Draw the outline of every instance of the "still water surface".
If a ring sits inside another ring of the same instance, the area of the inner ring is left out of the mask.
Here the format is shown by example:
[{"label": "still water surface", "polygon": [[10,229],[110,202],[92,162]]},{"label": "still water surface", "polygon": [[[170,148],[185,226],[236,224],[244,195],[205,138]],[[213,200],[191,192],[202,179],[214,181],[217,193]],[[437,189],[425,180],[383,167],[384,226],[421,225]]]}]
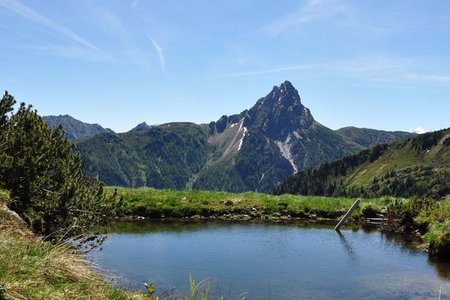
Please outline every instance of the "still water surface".
[{"label": "still water surface", "polygon": [[189,292],[189,273],[197,281],[207,278],[211,279],[211,294],[214,298],[220,295],[230,299],[333,299],[438,299],[441,290],[441,299],[450,299],[450,263],[438,263],[428,259],[427,254],[414,249],[414,240],[404,236],[382,234],[376,231],[365,231],[361,229],[343,229],[341,236],[328,226],[314,226],[297,223],[281,224],[246,223],[242,224],[224,223],[166,223],[134,222],[115,224],[102,247],[91,253],[93,261],[101,268],[116,276],[122,285],[134,289],[143,289],[143,282],[154,282],[157,295],[171,290],[173,294]]}]

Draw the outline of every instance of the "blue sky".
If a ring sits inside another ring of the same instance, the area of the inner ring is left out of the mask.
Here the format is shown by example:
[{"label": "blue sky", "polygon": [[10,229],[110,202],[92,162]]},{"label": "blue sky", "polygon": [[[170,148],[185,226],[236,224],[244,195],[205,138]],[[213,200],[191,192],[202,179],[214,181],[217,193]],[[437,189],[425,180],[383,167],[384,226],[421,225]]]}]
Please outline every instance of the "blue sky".
[{"label": "blue sky", "polygon": [[316,120],[333,129],[351,125],[377,129],[410,131],[417,127],[433,130],[450,127],[450,1],[393,1],[289,0],[277,1],[255,0],[185,0],[181,1],[107,0],[47,1],[0,0],[0,88],[7,90],[19,100],[33,104],[42,115],[69,114],[85,122],[97,123],[120,132],[128,130],[143,121],[153,125],[177,120],[204,123],[218,119],[221,115],[238,113],[251,106],[261,97],[285,80],[291,81],[298,90],[305,106],[309,107]]}]

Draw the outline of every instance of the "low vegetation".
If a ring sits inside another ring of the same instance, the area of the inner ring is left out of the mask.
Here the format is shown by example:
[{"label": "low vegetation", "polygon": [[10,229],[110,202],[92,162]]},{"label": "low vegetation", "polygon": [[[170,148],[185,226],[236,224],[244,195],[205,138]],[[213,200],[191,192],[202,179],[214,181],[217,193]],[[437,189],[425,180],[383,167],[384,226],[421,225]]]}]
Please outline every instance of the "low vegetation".
[{"label": "low vegetation", "polygon": [[[238,194],[234,193],[191,190],[180,191],[176,190],[162,190],[150,188],[138,188],[108,187],[104,190],[108,197],[115,197],[119,203],[118,211],[123,215],[130,215],[156,218],[167,217],[181,218],[192,217],[232,218],[234,216],[238,218],[287,218],[302,217],[335,218],[341,216],[353,203],[355,199],[347,198],[332,198],[308,196],[298,196],[288,195],[276,196],[251,192]],[[356,219],[360,217],[365,206],[370,206],[380,211],[382,207],[393,201],[394,198],[387,197],[377,199],[365,200],[364,205],[353,214]]]},{"label": "low vegetation", "polygon": [[447,197],[447,199],[443,201],[437,202],[428,209],[420,212],[416,220],[421,225],[427,229],[424,239],[430,244],[429,250],[431,255],[443,258],[450,258],[450,197]]},{"label": "low vegetation", "polygon": [[54,244],[47,242],[30,231],[23,221],[6,208],[5,204],[8,198],[8,193],[0,190],[0,299],[132,299],[139,296],[125,293],[108,282],[95,272],[93,268],[86,263],[77,251],[66,244]]}]

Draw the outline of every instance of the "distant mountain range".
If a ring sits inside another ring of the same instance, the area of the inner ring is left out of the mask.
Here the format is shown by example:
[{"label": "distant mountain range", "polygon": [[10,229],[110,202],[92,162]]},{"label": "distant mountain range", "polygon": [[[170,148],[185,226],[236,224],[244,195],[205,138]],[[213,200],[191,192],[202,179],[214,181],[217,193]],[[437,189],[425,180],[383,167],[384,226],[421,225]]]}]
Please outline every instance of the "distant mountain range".
[{"label": "distant mountain range", "polygon": [[301,172],[291,177],[277,187],[275,193],[280,194],[288,193],[293,194],[331,196],[377,197],[385,195],[390,195],[402,197],[427,197],[439,199],[450,194],[450,128],[444,130],[423,134],[411,139],[376,146],[358,153],[333,162],[323,164],[317,168]]},{"label": "distant mountain range", "polygon": [[223,116],[218,120],[208,124],[174,123],[152,126],[142,123],[126,133],[116,133],[102,128],[95,127],[99,132],[92,135],[81,134],[82,130],[76,130],[73,120],[67,124],[63,118],[58,122],[65,127],[70,137],[83,136],[82,140],[77,140],[77,148],[84,160],[87,173],[101,179],[108,185],[133,186],[149,186],[158,188],[223,190],[236,192],[249,191],[272,192],[275,186],[299,171],[316,167],[322,163],[338,159],[379,144],[413,137],[415,134],[404,132],[391,132],[351,127],[344,128],[334,131],[322,125],[314,119],[309,109],[302,104],[298,91],[286,80],[279,87],[275,86],[268,95],[258,100],[253,107],[238,114],[229,116]]},{"label": "distant mountain range", "polygon": [[65,132],[66,137],[70,140],[73,141],[92,136],[96,135],[100,133],[108,132],[112,132],[112,130],[103,128],[103,127],[97,124],[90,124],[82,122],[74,118],[69,115],[61,115],[57,116],[44,116],[43,118],[50,127],[56,127],[60,125],[63,125]]}]

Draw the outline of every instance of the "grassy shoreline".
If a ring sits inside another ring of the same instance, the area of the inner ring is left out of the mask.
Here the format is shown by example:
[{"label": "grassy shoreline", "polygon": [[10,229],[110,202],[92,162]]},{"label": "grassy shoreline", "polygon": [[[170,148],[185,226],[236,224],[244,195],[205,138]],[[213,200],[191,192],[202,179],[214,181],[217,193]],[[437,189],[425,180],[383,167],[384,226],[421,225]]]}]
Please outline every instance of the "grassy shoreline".
[{"label": "grassy shoreline", "polygon": [[[273,221],[299,219],[337,220],[348,210],[355,200],[350,198],[337,198],[313,196],[284,195],[278,196],[250,192],[238,194],[234,193],[191,190],[164,190],[149,188],[138,188],[106,187],[105,192],[109,195],[115,195],[119,200],[118,214],[127,217],[144,217],[156,219],[167,218],[228,220],[235,221],[259,219]],[[391,230],[398,231],[415,231],[421,234],[424,241],[424,249],[429,250],[430,256],[446,259],[450,258],[450,197],[438,202],[433,200],[409,199],[390,197],[364,199],[358,208],[354,212],[348,222],[350,223],[363,224],[366,218],[375,217],[382,212],[388,210],[397,223]]]},{"label": "grassy shoreline", "polygon": [[[335,219],[343,215],[356,199],[288,195],[276,196],[252,192],[242,193],[236,193],[190,190],[179,191],[175,190],[162,190],[150,188],[138,188],[106,187],[105,192],[110,196],[115,194],[120,203],[119,214],[127,216],[139,216],[153,218],[193,218],[208,217],[225,218],[233,216],[252,219],[303,218],[309,218],[314,216],[318,218]],[[361,218],[365,208],[369,206],[379,212],[383,207],[393,201],[392,196],[377,199],[365,200],[361,206],[353,214],[353,221]]]},{"label": "grassy shoreline", "polygon": [[5,205],[8,196],[6,192],[0,190],[0,299],[118,299],[145,299],[137,293],[126,292],[116,287],[110,282],[97,273],[95,269],[84,260],[80,252],[66,244],[53,244],[46,242],[40,237],[31,232],[23,221],[8,210]]}]

